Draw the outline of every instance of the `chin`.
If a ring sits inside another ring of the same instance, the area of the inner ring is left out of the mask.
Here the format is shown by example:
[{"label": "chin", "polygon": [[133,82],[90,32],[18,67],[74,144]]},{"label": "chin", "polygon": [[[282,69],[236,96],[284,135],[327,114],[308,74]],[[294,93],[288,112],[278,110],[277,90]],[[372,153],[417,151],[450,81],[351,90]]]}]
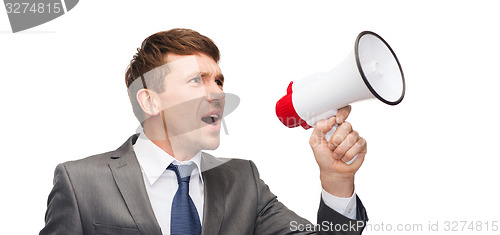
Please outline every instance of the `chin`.
[{"label": "chin", "polygon": [[204,150],[214,150],[218,148],[220,144],[220,139],[218,138],[205,138],[203,141],[202,146]]}]

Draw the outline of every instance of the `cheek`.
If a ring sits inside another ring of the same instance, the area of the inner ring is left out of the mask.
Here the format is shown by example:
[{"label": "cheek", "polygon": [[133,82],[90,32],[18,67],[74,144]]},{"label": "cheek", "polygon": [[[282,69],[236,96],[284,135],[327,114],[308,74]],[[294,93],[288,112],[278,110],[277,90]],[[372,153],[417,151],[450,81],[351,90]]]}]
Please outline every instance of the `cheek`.
[{"label": "cheek", "polygon": [[206,96],[205,91],[202,87],[200,88],[195,88],[186,86],[182,87],[182,86],[175,89],[166,89],[161,98],[162,102],[162,107],[167,108],[178,106],[189,108],[190,107],[198,105],[202,99]]},{"label": "cheek", "polygon": [[165,109],[164,116],[165,114],[165,120],[166,128],[170,135],[176,136],[185,134],[190,133],[199,129],[203,128],[204,124],[199,117],[198,111],[196,107],[179,106],[179,105],[171,108]]},{"label": "cheek", "polygon": [[193,124],[193,122],[198,123],[200,115],[200,108],[204,98],[197,96],[195,92],[185,92],[178,90],[162,97],[162,110],[164,110],[166,116],[168,116],[168,120],[173,124],[173,123],[185,125]]}]

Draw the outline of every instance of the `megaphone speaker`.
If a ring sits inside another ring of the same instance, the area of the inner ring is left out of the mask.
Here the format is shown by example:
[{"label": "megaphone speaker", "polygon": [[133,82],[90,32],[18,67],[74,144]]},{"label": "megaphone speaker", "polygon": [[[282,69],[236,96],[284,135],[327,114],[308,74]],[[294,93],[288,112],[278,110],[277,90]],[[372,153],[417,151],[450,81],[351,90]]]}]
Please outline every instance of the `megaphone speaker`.
[{"label": "megaphone speaker", "polygon": [[[383,38],[374,32],[364,31],[357,36],[353,51],[338,66],[326,73],[319,72],[300,80],[290,82],[286,94],[276,104],[276,113],[280,121],[286,126],[291,128],[299,126],[308,129],[315,125],[318,121],[330,118],[336,115],[338,109],[357,101],[375,98],[389,105],[397,105],[402,101],[405,93],[405,79],[400,63],[393,50]],[[328,132],[326,138],[330,139],[337,126]]]}]

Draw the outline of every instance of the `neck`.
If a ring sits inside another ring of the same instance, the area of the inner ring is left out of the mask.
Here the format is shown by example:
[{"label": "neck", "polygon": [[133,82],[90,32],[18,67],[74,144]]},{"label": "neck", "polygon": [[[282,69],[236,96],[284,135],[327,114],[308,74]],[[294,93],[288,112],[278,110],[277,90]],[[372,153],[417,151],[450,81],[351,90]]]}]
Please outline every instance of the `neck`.
[{"label": "neck", "polygon": [[189,160],[194,157],[197,151],[192,150],[185,148],[183,148],[181,144],[171,144],[173,143],[182,143],[182,140],[175,141],[175,137],[169,137],[168,133],[162,125],[154,124],[159,122],[153,122],[153,120],[147,120],[144,124],[143,129],[144,127],[144,133],[150,141],[151,141],[157,146],[174,158],[179,161],[185,161]]},{"label": "neck", "polygon": [[154,144],[160,148],[168,154],[175,158],[176,160],[181,161],[185,161],[189,160],[194,157],[194,155],[197,153],[188,153],[184,151],[179,150],[175,150],[173,149],[171,144],[170,141],[166,140],[151,140]]}]

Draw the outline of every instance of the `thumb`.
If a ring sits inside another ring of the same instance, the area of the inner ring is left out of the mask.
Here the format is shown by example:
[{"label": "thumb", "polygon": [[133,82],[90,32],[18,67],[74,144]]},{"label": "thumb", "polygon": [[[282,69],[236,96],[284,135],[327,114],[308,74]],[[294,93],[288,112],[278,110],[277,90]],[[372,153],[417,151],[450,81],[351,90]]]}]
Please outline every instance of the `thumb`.
[{"label": "thumb", "polygon": [[333,117],[328,119],[322,120],[316,123],[313,131],[312,136],[317,137],[315,138],[320,138],[324,141],[326,141],[325,136],[327,132],[331,130],[336,123],[336,118],[335,116]]}]

